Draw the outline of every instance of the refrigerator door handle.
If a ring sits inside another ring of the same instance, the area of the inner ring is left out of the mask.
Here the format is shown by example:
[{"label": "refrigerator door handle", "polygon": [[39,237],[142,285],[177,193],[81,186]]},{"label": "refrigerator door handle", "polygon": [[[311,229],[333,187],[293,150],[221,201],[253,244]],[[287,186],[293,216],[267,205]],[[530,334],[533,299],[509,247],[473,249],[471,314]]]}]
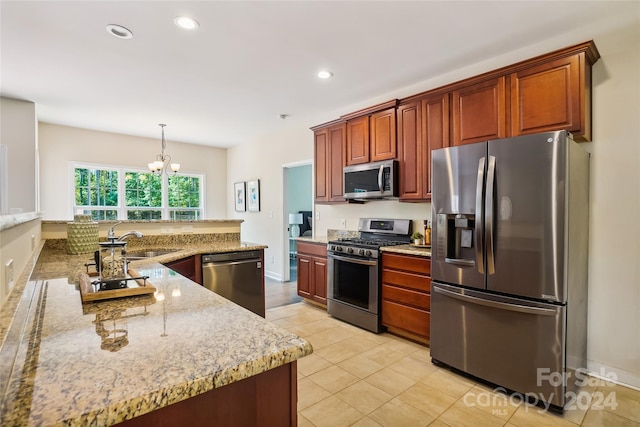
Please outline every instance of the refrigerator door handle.
[{"label": "refrigerator door handle", "polygon": [[475,217],[476,263],[477,264],[479,273],[484,274],[484,258],[482,244],[483,229],[482,218],[483,206],[482,208],[485,167],[485,157],[481,157],[478,163],[478,167],[476,189],[476,200]]},{"label": "refrigerator door handle", "polygon": [[496,158],[493,156],[489,156],[487,171],[487,176],[486,193],[485,206],[486,210],[485,215],[485,232],[487,261],[487,274],[495,274],[494,245],[493,246],[494,225],[494,184],[495,180]]},{"label": "refrigerator door handle", "polygon": [[445,263],[463,266],[472,266],[472,267],[476,265],[476,263],[474,260],[462,259],[445,258]]},{"label": "refrigerator door handle", "polygon": [[513,311],[527,314],[552,316],[557,314],[557,310],[513,304],[506,303],[479,298],[472,296],[450,291],[436,286],[432,286],[434,291],[448,297],[471,303],[504,310]]}]

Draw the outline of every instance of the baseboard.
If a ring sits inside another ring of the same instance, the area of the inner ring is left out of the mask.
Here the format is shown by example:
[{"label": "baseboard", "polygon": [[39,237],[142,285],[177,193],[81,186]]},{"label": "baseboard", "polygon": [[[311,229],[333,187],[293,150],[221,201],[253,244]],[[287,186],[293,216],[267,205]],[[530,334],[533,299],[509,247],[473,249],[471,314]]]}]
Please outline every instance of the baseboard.
[{"label": "baseboard", "polygon": [[640,391],[640,377],[636,374],[620,369],[615,368],[593,361],[587,361],[587,367],[590,375],[610,381],[620,385]]},{"label": "baseboard", "polygon": [[264,275],[269,278],[280,282],[284,282],[282,275],[275,272],[265,270]]}]

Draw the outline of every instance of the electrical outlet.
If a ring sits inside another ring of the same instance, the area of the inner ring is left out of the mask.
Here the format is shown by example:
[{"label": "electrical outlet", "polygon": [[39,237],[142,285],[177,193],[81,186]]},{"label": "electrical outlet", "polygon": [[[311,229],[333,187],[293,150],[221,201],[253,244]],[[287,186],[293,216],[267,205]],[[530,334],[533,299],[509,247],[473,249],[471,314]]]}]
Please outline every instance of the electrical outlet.
[{"label": "electrical outlet", "polygon": [[32,235],[31,238],[31,250],[34,251],[35,249],[36,243],[36,239],[35,235]]},{"label": "electrical outlet", "polygon": [[272,210],[270,211],[269,212],[269,218],[273,218],[274,215]]},{"label": "electrical outlet", "polygon": [[340,227],[343,229],[347,228],[346,227],[346,220],[347,219],[344,218],[340,219]]},{"label": "electrical outlet", "polygon": [[193,233],[193,226],[189,225],[183,225],[181,229],[182,233]]},{"label": "electrical outlet", "polygon": [[11,259],[6,263],[5,268],[5,278],[6,288],[8,292],[12,289],[14,280],[13,261],[13,259]]},{"label": "electrical outlet", "polygon": [[275,262],[275,257],[273,254],[271,257],[271,264],[274,264]]},{"label": "electrical outlet", "polygon": [[320,212],[318,211],[316,211],[315,215],[315,219],[318,220],[320,220]]}]

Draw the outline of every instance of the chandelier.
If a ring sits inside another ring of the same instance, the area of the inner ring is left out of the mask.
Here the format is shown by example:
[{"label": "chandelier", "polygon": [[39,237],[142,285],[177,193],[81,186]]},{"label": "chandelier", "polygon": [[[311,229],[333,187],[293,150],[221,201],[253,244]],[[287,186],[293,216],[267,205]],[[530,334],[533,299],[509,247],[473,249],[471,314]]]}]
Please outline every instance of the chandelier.
[{"label": "chandelier", "polygon": [[163,173],[168,173],[168,166],[171,170],[175,175],[179,171],[180,167],[180,163],[171,163],[171,156],[165,155],[165,151],[166,145],[164,133],[164,128],[167,124],[158,124],[162,129],[162,141],[161,154],[157,155],[155,162],[148,163],[148,167],[151,172],[155,175],[160,175]]}]

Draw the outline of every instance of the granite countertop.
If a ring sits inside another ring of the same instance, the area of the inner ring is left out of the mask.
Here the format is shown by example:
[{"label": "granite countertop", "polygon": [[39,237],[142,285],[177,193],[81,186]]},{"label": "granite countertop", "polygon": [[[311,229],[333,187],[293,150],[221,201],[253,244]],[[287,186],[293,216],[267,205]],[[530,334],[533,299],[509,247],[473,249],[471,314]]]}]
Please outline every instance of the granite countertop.
[{"label": "granite countertop", "polygon": [[[149,282],[158,289],[155,295],[134,296],[82,305],[77,285],[70,284],[66,275],[56,277],[58,271],[43,269],[35,275],[47,280],[31,280],[26,285],[16,311],[24,315],[24,320],[14,321],[1,350],[4,360],[6,350],[15,352],[15,363],[1,374],[9,384],[0,409],[0,425],[111,425],[292,362],[313,352],[308,342],[208,290],[158,263],[158,258],[131,263],[137,273],[149,276]],[[189,247],[163,257],[162,263],[203,252],[259,249],[265,246],[237,242],[227,243],[214,248]],[[87,255],[56,254],[45,248],[40,254],[46,264],[60,262],[73,271],[81,260],[86,263]]]},{"label": "granite countertop", "polygon": [[[129,267],[135,269],[141,266],[157,263],[167,263],[199,254],[205,254],[244,251],[266,249],[266,245],[248,242],[243,242],[239,241],[200,242],[182,243],[156,245],[128,246],[128,252],[137,252],[165,250],[173,250],[173,252],[158,256],[130,262]],[[56,277],[68,277],[71,283],[77,283],[78,273],[86,270],[85,263],[93,262],[93,254],[70,255],[66,253],[66,244],[61,242],[57,245],[45,245],[45,246],[31,275],[32,280]]]},{"label": "granite countertop", "polygon": [[379,251],[394,253],[422,256],[431,258],[431,247],[422,247],[411,245],[398,245],[396,246],[389,246],[381,247]]},{"label": "granite countertop", "polygon": [[328,243],[328,239],[326,236],[322,237],[316,237],[303,236],[295,238],[295,240],[302,242],[314,243],[321,244],[326,244]]}]

